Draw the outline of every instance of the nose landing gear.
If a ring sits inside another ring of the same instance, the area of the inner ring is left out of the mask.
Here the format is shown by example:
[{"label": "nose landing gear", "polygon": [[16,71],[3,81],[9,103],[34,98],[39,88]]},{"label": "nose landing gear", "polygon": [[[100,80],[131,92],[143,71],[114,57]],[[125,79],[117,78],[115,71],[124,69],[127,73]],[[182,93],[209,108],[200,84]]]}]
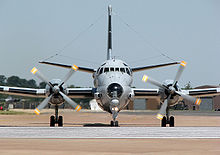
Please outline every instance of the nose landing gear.
[{"label": "nose landing gear", "polygon": [[63,125],[63,117],[62,116],[58,116],[58,105],[56,105],[55,108],[55,116],[52,115],[50,118],[50,127],[54,127],[56,123],[57,124],[58,124],[59,127],[62,127]]},{"label": "nose landing gear", "polygon": [[110,122],[110,126],[113,127],[118,127],[119,125],[118,121],[116,121],[116,119],[118,115],[118,111],[116,110],[112,110],[112,119],[114,119]]}]

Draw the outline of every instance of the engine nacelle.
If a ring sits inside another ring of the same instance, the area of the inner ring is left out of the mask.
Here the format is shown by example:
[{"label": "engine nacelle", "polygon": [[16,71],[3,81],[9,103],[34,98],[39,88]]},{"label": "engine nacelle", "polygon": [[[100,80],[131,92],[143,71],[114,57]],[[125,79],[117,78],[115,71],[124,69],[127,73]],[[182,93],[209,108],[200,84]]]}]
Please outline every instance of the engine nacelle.
[{"label": "engine nacelle", "polygon": [[163,101],[168,98],[168,97],[171,93],[171,97],[168,104],[172,106],[173,105],[177,104],[179,100],[179,95],[174,92],[171,91],[173,90],[177,91],[181,91],[181,90],[178,84],[178,83],[172,87],[174,81],[172,80],[167,80],[162,83],[166,88],[167,86],[168,90],[160,88],[159,91],[161,96],[161,100]]},{"label": "engine nacelle", "polygon": [[102,94],[98,92],[97,91],[94,95],[94,97],[96,100],[100,100],[102,96]]},{"label": "engine nacelle", "polygon": [[134,92],[131,92],[128,96],[128,97],[130,101],[134,101],[134,96],[135,96]]},{"label": "engine nacelle", "polygon": [[[53,89],[54,88],[52,88],[48,85],[46,85],[46,95],[49,96],[52,94],[54,95],[52,97],[49,102],[51,104],[59,105],[64,103],[65,101],[62,96],[58,93],[57,94],[53,94]],[[58,86],[62,81],[59,79],[54,79],[49,82],[54,86]],[[62,85],[61,85],[59,89],[65,94],[67,93],[66,88],[68,87],[64,84]]]}]

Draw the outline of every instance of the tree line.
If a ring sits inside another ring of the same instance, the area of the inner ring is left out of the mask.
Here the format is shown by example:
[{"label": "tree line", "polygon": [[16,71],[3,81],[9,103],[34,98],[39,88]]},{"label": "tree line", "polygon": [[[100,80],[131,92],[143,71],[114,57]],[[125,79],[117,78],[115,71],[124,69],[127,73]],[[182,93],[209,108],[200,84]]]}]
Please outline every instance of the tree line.
[{"label": "tree line", "polygon": [[23,79],[17,76],[11,76],[7,78],[6,76],[2,75],[0,75],[0,85],[5,86],[20,87],[35,88],[44,88],[46,87],[46,83],[44,82],[39,83],[39,86],[37,83],[34,79],[30,79],[30,80]]},{"label": "tree line", "polygon": [[[30,88],[34,88],[39,89],[37,88],[43,89],[45,88],[47,84],[44,82],[42,82],[38,84],[37,83],[34,79],[29,79],[31,80],[24,79],[17,76],[11,76],[7,78],[6,76],[2,75],[0,75],[0,85],[3,86],[20,87]],[[88,109],[90,107],[89,105],[89,101],[92,99],[73,99],[74,101],[82,106],[82,108]],[[30,102],[40,102],[43,100],[39,98],[22,97],[22,98],[29,99]],[[0,98],[6,98],[10,95],[0,94]],[[75,88],[75,86],[73,85],[71,85],[68,87]],[[19,96],[14,96],[17,97]],[[12,94],[11,96],[13,96]]]}]

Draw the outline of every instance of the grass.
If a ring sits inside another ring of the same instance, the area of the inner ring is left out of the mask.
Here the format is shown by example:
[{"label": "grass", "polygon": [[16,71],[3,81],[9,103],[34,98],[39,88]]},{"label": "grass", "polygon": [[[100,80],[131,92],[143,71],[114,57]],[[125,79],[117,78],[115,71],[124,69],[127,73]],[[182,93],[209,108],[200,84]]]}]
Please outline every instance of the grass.
[{"label": "grass", "polygon": [[0,111],[0,115],[34,115],[31,113],[18,111]]}]

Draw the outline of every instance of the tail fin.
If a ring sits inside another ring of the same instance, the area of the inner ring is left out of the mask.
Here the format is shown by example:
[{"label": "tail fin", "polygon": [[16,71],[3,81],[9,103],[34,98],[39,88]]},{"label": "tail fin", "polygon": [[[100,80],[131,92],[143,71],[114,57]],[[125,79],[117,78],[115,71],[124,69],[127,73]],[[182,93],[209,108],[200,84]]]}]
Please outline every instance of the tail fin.
[{"label": "tail fin", "polygon": [[110,4],[108,7],[108,40],[107,45],[108,43],[107,48],[107,60],[113,59],[112,58],[112,29],[111,22],[112,8]]}]

